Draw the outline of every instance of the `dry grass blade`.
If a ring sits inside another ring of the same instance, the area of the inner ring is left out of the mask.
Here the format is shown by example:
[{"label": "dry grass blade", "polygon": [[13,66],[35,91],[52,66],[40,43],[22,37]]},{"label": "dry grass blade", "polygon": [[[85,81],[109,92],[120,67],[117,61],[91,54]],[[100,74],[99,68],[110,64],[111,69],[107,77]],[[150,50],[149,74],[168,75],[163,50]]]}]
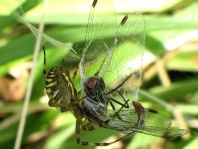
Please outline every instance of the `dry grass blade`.
[{"label": "dry grass blade", "polygon": [[[30,78],[28,83],[26,95],[25,94],[25,99],[21,115],[21,117],[17,134],[15,142],[14,149],[18,149],[20,148],[23,134],[26,121],[27,113],[31,96],[32,92],[33,81],[35,73],[35,68],[38,61],[38,57],[41,43],[41,35],[40,33],[36,41],[34,51],[33,62],[33,66],[31,71]],[[46,8],[47,0],[45,0],[45,5],[44,5],[42,14],[41,19],[39,26],[39,32],[42,33],[44,29],[44,13]]]}]

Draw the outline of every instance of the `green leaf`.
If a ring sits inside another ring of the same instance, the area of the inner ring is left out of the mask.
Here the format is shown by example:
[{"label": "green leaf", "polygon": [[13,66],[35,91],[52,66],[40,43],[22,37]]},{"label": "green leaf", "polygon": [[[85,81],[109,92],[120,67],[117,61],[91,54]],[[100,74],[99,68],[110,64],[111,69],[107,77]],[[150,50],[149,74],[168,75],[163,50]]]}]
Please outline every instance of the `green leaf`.
[{"label": "green leaf", "polygon": [[27,0],[12,12],[11,13],[11,14],[5,17],[1,18],[0,19],[0,23],[1,21],[0,26],[0,30],[8,26],[9,25],[14,25],[12,24],[16,23],[15,14],[15,12],[21,9],[21,8],[23,9],[23,13],[24,13],[35,7],[37,5],[43,1],[44,0]]},{"label": "green leaf", "polygon": [[197,148],[198,141],[198,137],[195,138],[187,145],[182,149],[193,149]]},{"label": "green leaf", "polygon": [[44,149],[49,149],[54,148],[59,149],[68,138],[72,135],[73,135],[75,129],[75,125],[73,124],[72,124],[67,127],[65,127],[61,129],[57,132],[53,134],[50,138],[48,138],[44,146]]},{"label": "green leaf", "polygon": [[194,72],[198,72],[198,50],[194,50],[192,51],[188,51],[180,52],[176,54],[168,61],[167,60],[166,66],[169,68],[167,69],[182,71]]},{"label": "green leaf", "polygon": [[152,146],[157,141],[157,137],[147,135],[143,134],[135,134],[133,138],[132,138],[130,142],[127,146],[126,149],[135,149],[146,148],[150,148],[150,146]]},{"label": "green leaf", "polygon": [[194,78],[196,79],[190,79],[177,82],[171,84],[171,86],[169,87],[156,86],[150,89],[150,92],[155,95],[163,98],[164,99],[169,100],[173,98],[180,98],[186,95],[187,94],[191,93],[195,93],[198,89],[198,79]]}]

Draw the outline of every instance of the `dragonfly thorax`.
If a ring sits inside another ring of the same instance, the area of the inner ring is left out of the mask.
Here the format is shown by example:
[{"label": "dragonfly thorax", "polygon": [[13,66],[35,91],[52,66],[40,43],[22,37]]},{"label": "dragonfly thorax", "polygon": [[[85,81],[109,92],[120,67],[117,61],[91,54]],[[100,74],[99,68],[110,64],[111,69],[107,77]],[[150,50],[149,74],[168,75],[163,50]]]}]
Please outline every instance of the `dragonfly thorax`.
[{"label": "dragonfly thorax", "polygon": [[84,83],[84,91],[87,98],[88,96],[87,100],[91,100],[95,101],[99,103],[106,104],[106,103],[103,97],[103,92],[105,88],[105,84],[102,78],[101,77],[97,77],[93,76],[95,77],[90,77],[85,80]]},{"label": "dragonfly thorax", "polygon": [[107,107],[107,102],[104,97],[103,92],[105,88],[105,84],[102,78],[94,76],[95,77],[90,77],[85,80],[84,83],[84,92],[86,97],[83,102],[82,104],[82,108],[84,112],[85,115],[89,120],[90,121],[94,123],[99,124],[105,123],[109,119],[104,115],[106,115]]}]

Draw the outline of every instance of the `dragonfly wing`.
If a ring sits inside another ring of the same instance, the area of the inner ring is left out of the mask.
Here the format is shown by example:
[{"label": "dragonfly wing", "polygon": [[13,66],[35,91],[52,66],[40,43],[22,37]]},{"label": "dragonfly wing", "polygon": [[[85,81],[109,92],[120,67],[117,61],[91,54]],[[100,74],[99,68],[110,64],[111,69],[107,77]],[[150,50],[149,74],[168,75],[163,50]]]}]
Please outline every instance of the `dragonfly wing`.
[{"label": "dragonfly wing", "polygon": [[[123,93],[123,97],[119,96],[117,92],[114,92],[110,97],[123,104],[117,104],[120,108],[124,103],[123,98],[130,100],[134,99],[137,100],[139,88],[141,84],[141,73],[142,59],[144,51],[144,38],[145,34],[144,27],[144,21],[143,17],[141,13],[132,13],[129,15],[121,15],[117,17],[114,11],[113,5],[111,0],[93,0],[92,7],[89,16],[85,40],[85,46],[82,53],[82,57],[79,66],[80,73],[81,79],[81,87],[85,79],[91,76],[95,75],[103,78],[104,82],[106,86],[106,93],[110,93],[114,88],[119,87],[115,90],[127,90],[129,97],[124,97],[125,95]],[[113,106],[108,106],[111,108]],[[108,13],[105,11],[108,10]],[[115,104],[113,103],[108,105]]]},{"label": "dragonfly wing", "polygon": [[[141,77],[142,73],[141,71],[143,59],[144,49],[145,32],[144,21],[142,14],[138,12],[129,14],[125,14],[124,16],[118,18],[118,22],[119,22],[115,38],[115,45],[112,46],[112,55],[110,61],[106,61],[106,67],[100,71],[99,75],[104,79],[106,86],[106,96],[112,103],[107,107],[110,109],[121,109],[128,101],[126,107],[132,107],[132,100],[138,101],[138,95],[139,89],[141,85]],[[119,104],[115,104],[115,101],[119,101]]]},{"label": "dragonfly wing", "polygon": [[116,36],[116,45],[113,50],[113,55],[107,71],[101,73],[109,89],[110,90],[118,86],[125,80],[126,80],[123,85],[118,88],[121,90],[126,90],[131,89],[129,90],[134,92],[133,93],[131,98],[134,98],[138,93],[139,88],[141,84],[141,71],[144,49],[144,39],[145,35],[144,26],[144,21],[143,17],[141,13],[133,13],[129,15],[126,15],[119,19],[120,24],[119,24]]},{"label": "dragonfly wing", "polygon": [[146,110],[145,109],[144,114],[145,112],[144,119],[145,117],[143,125],[139,126],[138,117],[138,115],[134,109],[130,109],[126,110],[121,110],[117,116],[114,116],[115,111],[108,111],[111,121],[107,124],[105,124],[106,129],[107,128],[112,129],[125,133],[137,132],[151,135],[168,138],[174,138],[185,134],[185,130],[176,128],[175,127],[171,127],[171,122],[168,116],[166,115],[153,110]]},{"label": "dragonfly wing", "polygon": [[180,129],[175,127],[169,127],[168,129],[164,129],[160,127],[152,128],[148,128],[150,127],[146,128],[142,130],[140,129],[141,130],[136,130],[136,132],[142,133],[155,136],[161,137],[165,138],[172,139],[179,137],[180,137],[186,134],[188,132],[184,129]]},{"label": "dragonfly wing", "polygon": [[88,23],[86,31],[85,41],[85,45],[82,53],[82,57],[79,65],[81,76],[81,82],[83,83],[84,79],[85,79],[91,76],[97,75],[100,68],[102,64],[111,54],[110,48],[115,41],[115,37],[117,28],[116,18],[111,0],[93,0],[88,20]]}]

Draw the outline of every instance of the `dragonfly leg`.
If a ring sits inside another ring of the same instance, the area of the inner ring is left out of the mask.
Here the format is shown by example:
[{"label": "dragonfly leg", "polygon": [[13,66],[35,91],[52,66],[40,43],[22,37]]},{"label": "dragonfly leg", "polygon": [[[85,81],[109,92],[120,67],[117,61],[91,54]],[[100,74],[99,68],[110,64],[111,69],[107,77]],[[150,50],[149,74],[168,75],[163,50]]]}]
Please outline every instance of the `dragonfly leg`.
[{"label": "dragonfly leg", "polygon": [[126,105],[126,108],[130,108],[129,107],[128,101],[130,100],[126,100],[122,94],[121,95],[120,91],[117,90],[117,91],[121,97],[124,101]]},{"label": "dragonfly leg", "polygon": [[127,80],[131,78],[130,77],[135,73],[132,73],[124,79],[118,86],[113,89],[112,88],[109,92],[105,93],[106,95],[110,94],[115,91],[119,89],[121,87],[122,87],[123,84],[127,81],[129,81]]},{"label": "dragonfly leg", "polygon": [[[114,114],[114,118],[116,116],[119,116],[119,112],[123,109],[124,106],[120,107],[120,109]],[[124,105],[127,104],[128,105],[129,100],[127,100]],[[123,120],[122,119],[122,121],[123,121]]]},{"label": "dragonfly leg", "polygon": [[125,100],[124,98],[125,103],[123,105],[122,103],[117,101],[116,99],[110,98],[106,98],[109,99],[108,101],[110,104],[113,110],[116,110],[115,106],[113,105],[112,101],[115,101],[117,103],[118,102],[118,104],[122,105],[121,106],[119,110],[112,116],[115,117],[117,116],[119,120],[120,119],[122,121],[124,120],[119,116],[119,112],[125,107],[126,108],[130,107],[128,105],[129,100]]},{"label": "dragonfly leg", "polygon": [[[109,100],[109,102],[113,110],[117,110],[116,109],[111,100]],[[118,119],[123,120],[121,118],[117,113],[116,117],[117,115]]]},{"label": "dragonfly leg", "polygon": [[[124,104],[115,99],[111,97],[107,97],[107,99],[112,101],[126,108],[129,108],[128,103],[128,101],[124,101],[126,102]],[[126,104],[127,103],[127,106]]]}]

